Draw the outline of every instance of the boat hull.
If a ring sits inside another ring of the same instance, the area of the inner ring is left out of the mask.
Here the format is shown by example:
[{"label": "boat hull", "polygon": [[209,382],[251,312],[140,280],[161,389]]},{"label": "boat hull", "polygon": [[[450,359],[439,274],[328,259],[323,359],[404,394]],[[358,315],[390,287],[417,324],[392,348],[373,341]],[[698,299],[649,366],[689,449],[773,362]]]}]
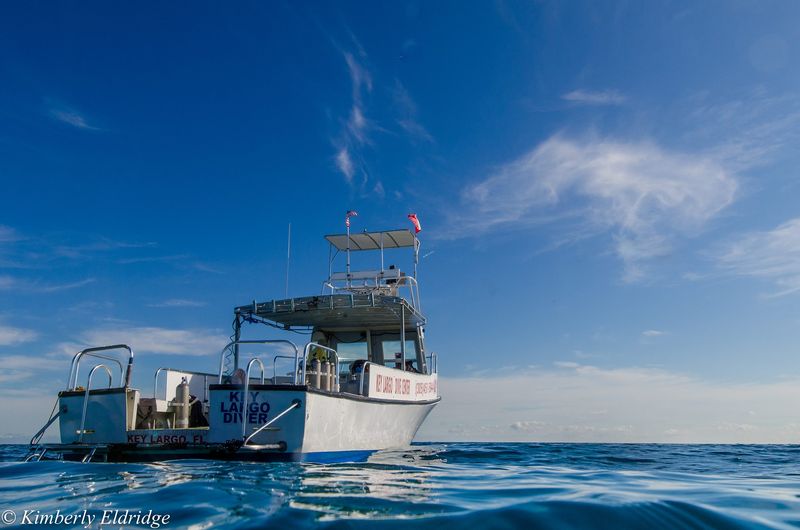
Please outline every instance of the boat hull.
[{"label": "boat hull", "polygon": [[[251,385],[247,391],[247,400],[241,385],[210,385],[209,428],[173,429],[128,429],[124,443],[117,435],[111,440],[103,440],[95,436],[78,444],[74,438],[47,447],[63,454],[66,459],[81,460],[93,450],[92,461],[159,461],[175,459],[214,459],[225,460],[330,462],[364,460],[374,451],[407,447],[426,418],[439,401],[438,397],[429,400],[405,401],[370,398],[344,393],[328,392],[300,385]],[[267,429],[256,432],[265,422],[275,419]],[[246,445],[242,439],[254,433]]]}]

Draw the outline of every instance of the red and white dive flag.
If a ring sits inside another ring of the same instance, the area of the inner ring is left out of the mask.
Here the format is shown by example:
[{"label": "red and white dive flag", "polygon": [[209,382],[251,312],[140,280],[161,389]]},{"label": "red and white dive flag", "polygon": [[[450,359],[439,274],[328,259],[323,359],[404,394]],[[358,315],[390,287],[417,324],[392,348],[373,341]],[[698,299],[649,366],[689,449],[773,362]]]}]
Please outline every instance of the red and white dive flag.
[{"label": "red and white dive flag", "polygon": [[416,214],[412,213],[413,214],[408,214],[407,218],[411,221],[415,228],[415,233],[419,233],[422,229],[421,230],[421,225],[418,219]]},{"label": "red and white dive flag", "polygon": [[357,211],[351,210],[350,210],[346,212],[345,223],[347,228],[351,227],[350,226],[350,217],[353,217],[358,215]]}]

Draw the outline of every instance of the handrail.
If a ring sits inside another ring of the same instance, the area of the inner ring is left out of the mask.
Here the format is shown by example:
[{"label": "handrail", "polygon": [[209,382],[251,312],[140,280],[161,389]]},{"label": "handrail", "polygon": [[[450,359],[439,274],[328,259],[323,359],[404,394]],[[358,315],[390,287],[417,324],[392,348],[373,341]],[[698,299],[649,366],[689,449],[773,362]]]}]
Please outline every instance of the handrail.
[{"label": "handrail", "polygon": [[157,391],[158,377],[161,372],[174,372],[201,376],[212,377],[215,375],[209,373],[193,371],[189,370],[178,369],[166,367],[161,367],[156,370],[154,378],[154,388],[153,397],[157,399]]},{"label": "handrail", "polygon": [[360,374],[359,391],[359,395],[363,396],[364,394],[364,376],[367,371],[368,366],[375,364],[377,364],[369,361],[367,361],[362,365],[362,369]]},{"label": "handrail", "polygon": [[[409,290],[411,294],[412,301],[412,305],[418,312],[422,312],[420,295],[418,282],[414,276],[406,276],[403,278],[410,280],[413,284],[413,286],[409,286]],[[414,295],[414,288],[416,288],[416,301]]]},{"label": "handrail", "polygon": [[254,363],[258,363],[261,369],[261,384],[264,384],[265,369],[261,360],[257,358],[253,358],[247,363],[246,376],[244,384],[244,391],[242,413],[242,438],[244,438],[246,433],[247,419],[247,409],[249,394],[250,372]]},{"label": "handrail", "polygon": [[[273,375],[272,380],[273,384],[276,384],[276,365],[277,359],[281,358],[284,359],[295,359],[294,357],[286,355],[275,355],[273,359]],[[295,371],[297,371],[297,366],[295,366]]]},{"label": "handrail", "polygon": [[[129,386],[132,372],[134,354],[129,345],[122,344],[86,348],[76,353],[71,361],[67,389],[70,390],[74,389],[77,384],[80,359],[85,355],[111,360],[117,363],[120,367],[120,386]],[[129,353],[127,373],[123,376],[123,372],[122,365],[118,359],[96,353],[102,351],[114,350],[117,349],[125,349]]]},{"label": "handrail", "polygon": [[337,351],[329,347],[313,342],[309,342],[305,347],[302,368],[302,379],[301,377],[302,384],[305,384],[306,376],[306,366],[308,362],[308,358],[311,346],[319,348],[329,353],[332,353],[334,357],[334,372],[335,376],[334,385],[334,392],[339,392],[339,360]]},{"label": "handrail", "polygon": [[427,357],[430,361],[428,365],[428,376],[438,372],[438,357],[435,352],[431,352]]},{"label": "handrail", "polygon": [[289,412],[295,408],[299,407],[301,403],[299,399],[295,399],[289,407],[257,429],[247,437],[243,436],[243,445],[247,445],[252,438],[275,422]]},{"label": "handrail", "polygon": [[108,388],[111,388],[112,381],[113,377],[109,368],[103,364],[99,364],[92,368],[89,375],[84,395],[84,399],[81,422],[78,441],[80,444],[83,440],[83,436],[85,432],[85,421],[87,412],[90,388],[93,375],[98,368],[102,368],[106,370],[109,379]]},{"label": "handrail", "polygon": [[220,356],[220,368],[218,381],[221,385],[223,376],[225,353],[231,346],[242,344],[264,344],[283,343],[291,345],[295,352],[295,371],[294,384],[297,384],[299,372],[297,366],[299,362],[299,349],[294,343],[288,340],[278,339],[272,339],[268,340],[237,340],[229,342],[222,350]]},{"label": "handrail", "polygon": [[[84,355],[88,357],[93,357],[115,362],[119,368],[120,378],[120,387],[123,383],[123,372],[122,363],[114,357],[97,353],[86,352]],[[74,374],[73,371],[73,367],[71,366],[67,390],[73,390],[77,388],[77,384],[80,366],[79,361],[74,366]]]}]

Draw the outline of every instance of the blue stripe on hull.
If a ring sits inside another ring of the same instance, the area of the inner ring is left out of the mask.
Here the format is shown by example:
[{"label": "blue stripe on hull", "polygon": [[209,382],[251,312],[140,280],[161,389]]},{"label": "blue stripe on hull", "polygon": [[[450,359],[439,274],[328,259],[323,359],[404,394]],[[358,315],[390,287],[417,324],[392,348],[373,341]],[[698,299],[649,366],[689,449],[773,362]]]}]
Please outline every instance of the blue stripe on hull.
[{"label": "blue stripe on hull", "polygon": [[361,450],[359,451],[346,451],[324,452],[296,453],[292,455],[297,461],[313,463],[331,463],[354,462],[365,462],[376,450]]}]

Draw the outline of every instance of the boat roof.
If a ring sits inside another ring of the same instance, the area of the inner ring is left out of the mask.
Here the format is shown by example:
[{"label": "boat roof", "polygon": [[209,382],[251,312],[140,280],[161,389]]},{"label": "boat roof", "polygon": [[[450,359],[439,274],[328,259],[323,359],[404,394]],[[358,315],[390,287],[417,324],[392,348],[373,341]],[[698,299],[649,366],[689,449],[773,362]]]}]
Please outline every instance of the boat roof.
[{"label": "boat roof", "polygon": [[407,329],[426,324],[424,316],[416,310],[404,298],[372,292],[369,293],[337,294],[274,300],[235,308],[236,314],[246,317],[254,317],[270,321],[288,328],[297,327],[316,327],[324,329],[349,328],[360,328],[401,327],[403,308],[405,315],[405,324]]},{"label": "boat roof", "polygon": [[[413,247],[417,244],[416,236],[409,229],[400,229],[387,231],[351,233],[349,237],[350,241],[350,250],[353,251]],[[348,234],[336,234],[334,235],[326,235],[325,238],[332,245],[340,251],[347,250],[348,246]]]}]

